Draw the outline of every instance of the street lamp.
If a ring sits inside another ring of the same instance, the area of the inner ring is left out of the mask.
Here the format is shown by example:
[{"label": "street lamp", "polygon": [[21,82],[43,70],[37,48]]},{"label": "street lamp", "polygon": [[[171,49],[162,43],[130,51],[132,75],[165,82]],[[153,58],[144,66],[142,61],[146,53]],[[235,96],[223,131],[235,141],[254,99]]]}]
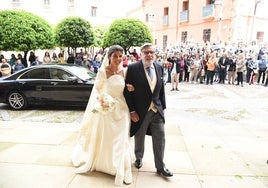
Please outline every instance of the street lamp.
[{"label": "street lamp", "polygon": [[255,0],[255,4],[254,9],[253,19],[252,23],[251,30],[250,42],[252,42],[254,29],[255,21],[257,7],[260,2],[261,4],[261,0]]}]

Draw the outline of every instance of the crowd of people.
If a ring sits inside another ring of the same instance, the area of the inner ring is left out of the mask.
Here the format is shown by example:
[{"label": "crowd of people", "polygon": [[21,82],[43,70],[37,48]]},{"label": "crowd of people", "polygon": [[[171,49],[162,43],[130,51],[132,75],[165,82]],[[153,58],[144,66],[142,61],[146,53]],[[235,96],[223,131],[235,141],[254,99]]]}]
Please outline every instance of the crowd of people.
[{"label": "crowd of people", "polygon": [[173,47],[163,54],[159,54],[156,61],[163,66],[165,71],[165,81],[171,83],[172,91],[178,90],[178,83],[181,82],[208,84],[207,85],[216,83],[223,84],[228,84],[244,86],[244,82],[250,85],[257,84],[267,86],[268,84],[268,50],[265,45],[261,47],[242,45],[243,43],[237,46],[233,45],[224,45],[215,47],[215,46],[207,44],[202,46],[198,45],[183,45],[179,47]]},{"label": "crowd of people", "polygon": [[13,52],[11,55],[10,59],[8,59],[2,54],[1,53],[0,62],[0,77],[3,77],[8,76],[16,72],[29,66],[34,66],[42,64],[53,64],[70,63],[74,64],[83,65],[87,67],[89,67],[91,59],[84,55],[84,54],[81,49],[81,52],[76,54],[75,58],[72,53],[70,53],[66,61],[63,54],[63,52],[61,52],[57,54],[56,52],[52,52],[51,55],[47,50],[44,54],[43,58],[37,55],[36,55],[34,51],[30,51],[30,53],[28,59],[23,58],[22,54],[18,52],[17,57]]},{"label": "crowd of people", "polygon": [[[172,87],[172,91],[179,90],[178,85],[179,82],[184,82],[206,84],[212,84],[214,83],[238,85],[244,86],[245,81],[250,85],[255,84],[268,85],[268,50],[266,46],[257,47],[253,45],[248,45],[241,43],[235,45],[225,44],[217,45],[204,44],[182,43],[182,44],[170,47],[163,52],[156,49],[156,62],[163,66],[165,75],[164,76],[166,83],[171,83]],[[101,49],[97,51],[93,55],[81,49],[79,53],[69,53],[67,58],[65,60],[63,53],[56,54],[54,51],[51,56],[47,50],[42,59],[32,51],[31,51],[27,62],[20,53],[16,56],[12,53],[9,61],[1,54],[0,63],[1,67],[0,72],[0,76],[7,76],[26,67],[42,64],[53,63],[65,63],[81,65],[88,68],[94,72],[97,73],[103,61],[105,51]],[[124,67],[136,62],[141,58],[135,49],[134,49],[124,54],[122,62]]]},{"label": "crowd of people", "polygon": [[[88,68],[96,74],[102,63],[104,56],[104,50],[100,49],[96,51],[94,55],[86,51],[84,52],[82,48],[79,52],[74,53],[72,52],[68,54],[67,58],[64,58],[64,52],[57,53],[52,51],[51,55],[47,50],[44,54],[43,58],[37,55],[36,55],[34,51],[30,51],[28,59],[23,58],[22,54],[18,52],[17,56],[12,52],[10,59],[6,58],[3,54],[1,54],[0,61],[0,77],[8,76],[16,72],[29,66],[34,66],[42,64],[59,64],[64,63],[80,65]],[[123,55],[123,66],[125,67],[129,64],[135,62],[139,60],[139,56],[135,49],[131,52],[129,51],[127,55]]]},{"label": "crowd of people", "polygon": [[50,55],[48,51],[46,51],[42,60],[42,62],[39,57],[38,55],[37,57],[33,51],[31,51],[29,56],[28,61],[24,58],[23,57],[21,53],[17,53],[17,58],[13,52],[9,60],[2,54],[0,58],[0,77],[5,77],[10,75],[29,66],[32,66],[49,63],[64,63],[64,60],[62,55],[60,52],[57,56],[55,52],[53,54],[51,58]]}]

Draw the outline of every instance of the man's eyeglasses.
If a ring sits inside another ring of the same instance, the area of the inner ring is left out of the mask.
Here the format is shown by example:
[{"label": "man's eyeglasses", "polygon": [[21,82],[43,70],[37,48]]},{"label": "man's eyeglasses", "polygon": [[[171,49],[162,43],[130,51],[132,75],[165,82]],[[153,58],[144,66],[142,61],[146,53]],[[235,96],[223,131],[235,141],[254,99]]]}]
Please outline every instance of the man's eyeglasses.
[{"label": "man's eyeglasses", "polygon": [[142,51],[145,55],[154,54],[156,53],[153,51]]}]

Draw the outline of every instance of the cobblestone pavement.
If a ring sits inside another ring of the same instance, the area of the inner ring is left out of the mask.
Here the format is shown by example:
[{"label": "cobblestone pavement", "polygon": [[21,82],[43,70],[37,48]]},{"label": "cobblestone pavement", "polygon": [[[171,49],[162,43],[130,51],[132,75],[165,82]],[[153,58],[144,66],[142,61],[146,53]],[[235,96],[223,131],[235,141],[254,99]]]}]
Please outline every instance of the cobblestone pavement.
[{"label": "cobblestone pavement", "polygon": [[[267,126],[268,114],[268,88],[260,85],[246,85],[242,87],[216,84],[208,85],[181,83],[178,91],[170,91],[170,84],[166,85],[167,98],[166,123],[166,144],[165,161],[166,165],[174,174],[173,178],[165,179],[156,175],[154,167],[151,139],[146,138],[146,148],[143,167],[138,170],[133,167],[133,174],[134,180],[132,184],[124,187],[130,187],[145,188],[150,187],[215,188],[263,188],[268,187],[268,130]],[[70,159],[70,155],[79,131],[84,109],[58,107],[58,109],[43,107],[20,111],[12,111],[5,104],[0,104],[0,188],[35,187],[53,187],[57,188],[66,187],[74,188],[93,187],[113,187],[114,177],[97,172],[80,175],[74,174]]]},{"label": "cobblestone pavement", "polygon": [[45,106],[31,107],[30,109],[19,111],[13,110],[9,108],[6,104],[0,104],[0,121],[14,121],[33,122],[37,122],[58,123],[75,123],[80,121],[82,116],[83,116],[84,108],[72,107],[49,107]]}]

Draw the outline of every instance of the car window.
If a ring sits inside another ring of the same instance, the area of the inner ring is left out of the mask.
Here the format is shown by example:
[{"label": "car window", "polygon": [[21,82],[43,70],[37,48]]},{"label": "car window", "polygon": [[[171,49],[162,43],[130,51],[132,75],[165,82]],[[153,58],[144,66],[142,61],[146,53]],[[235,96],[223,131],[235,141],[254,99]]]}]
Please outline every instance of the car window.
[{"label": "car window", "polygon": [[87,69],[83,67],[78,67],[72,66],[74,67],[69,67],[70,71],[76,75],[83,80],[87,80],[91,79],[95,77],[95,74]]},{"label": "car window", "polygon": [[20,79],[49,79],[49,77],[47,73],[47,69],[43,68],[38,68],[40,69],[33,69],[27,72],[25,72],[21,77],[20,75]]},{"label": "car window", "polygon": [[67,78],[74,76],[69,73],[63,70],[55,68],[51,68],[49,69],[50,71],[50,78],[52,79],[67,80],[69,79]]}]

